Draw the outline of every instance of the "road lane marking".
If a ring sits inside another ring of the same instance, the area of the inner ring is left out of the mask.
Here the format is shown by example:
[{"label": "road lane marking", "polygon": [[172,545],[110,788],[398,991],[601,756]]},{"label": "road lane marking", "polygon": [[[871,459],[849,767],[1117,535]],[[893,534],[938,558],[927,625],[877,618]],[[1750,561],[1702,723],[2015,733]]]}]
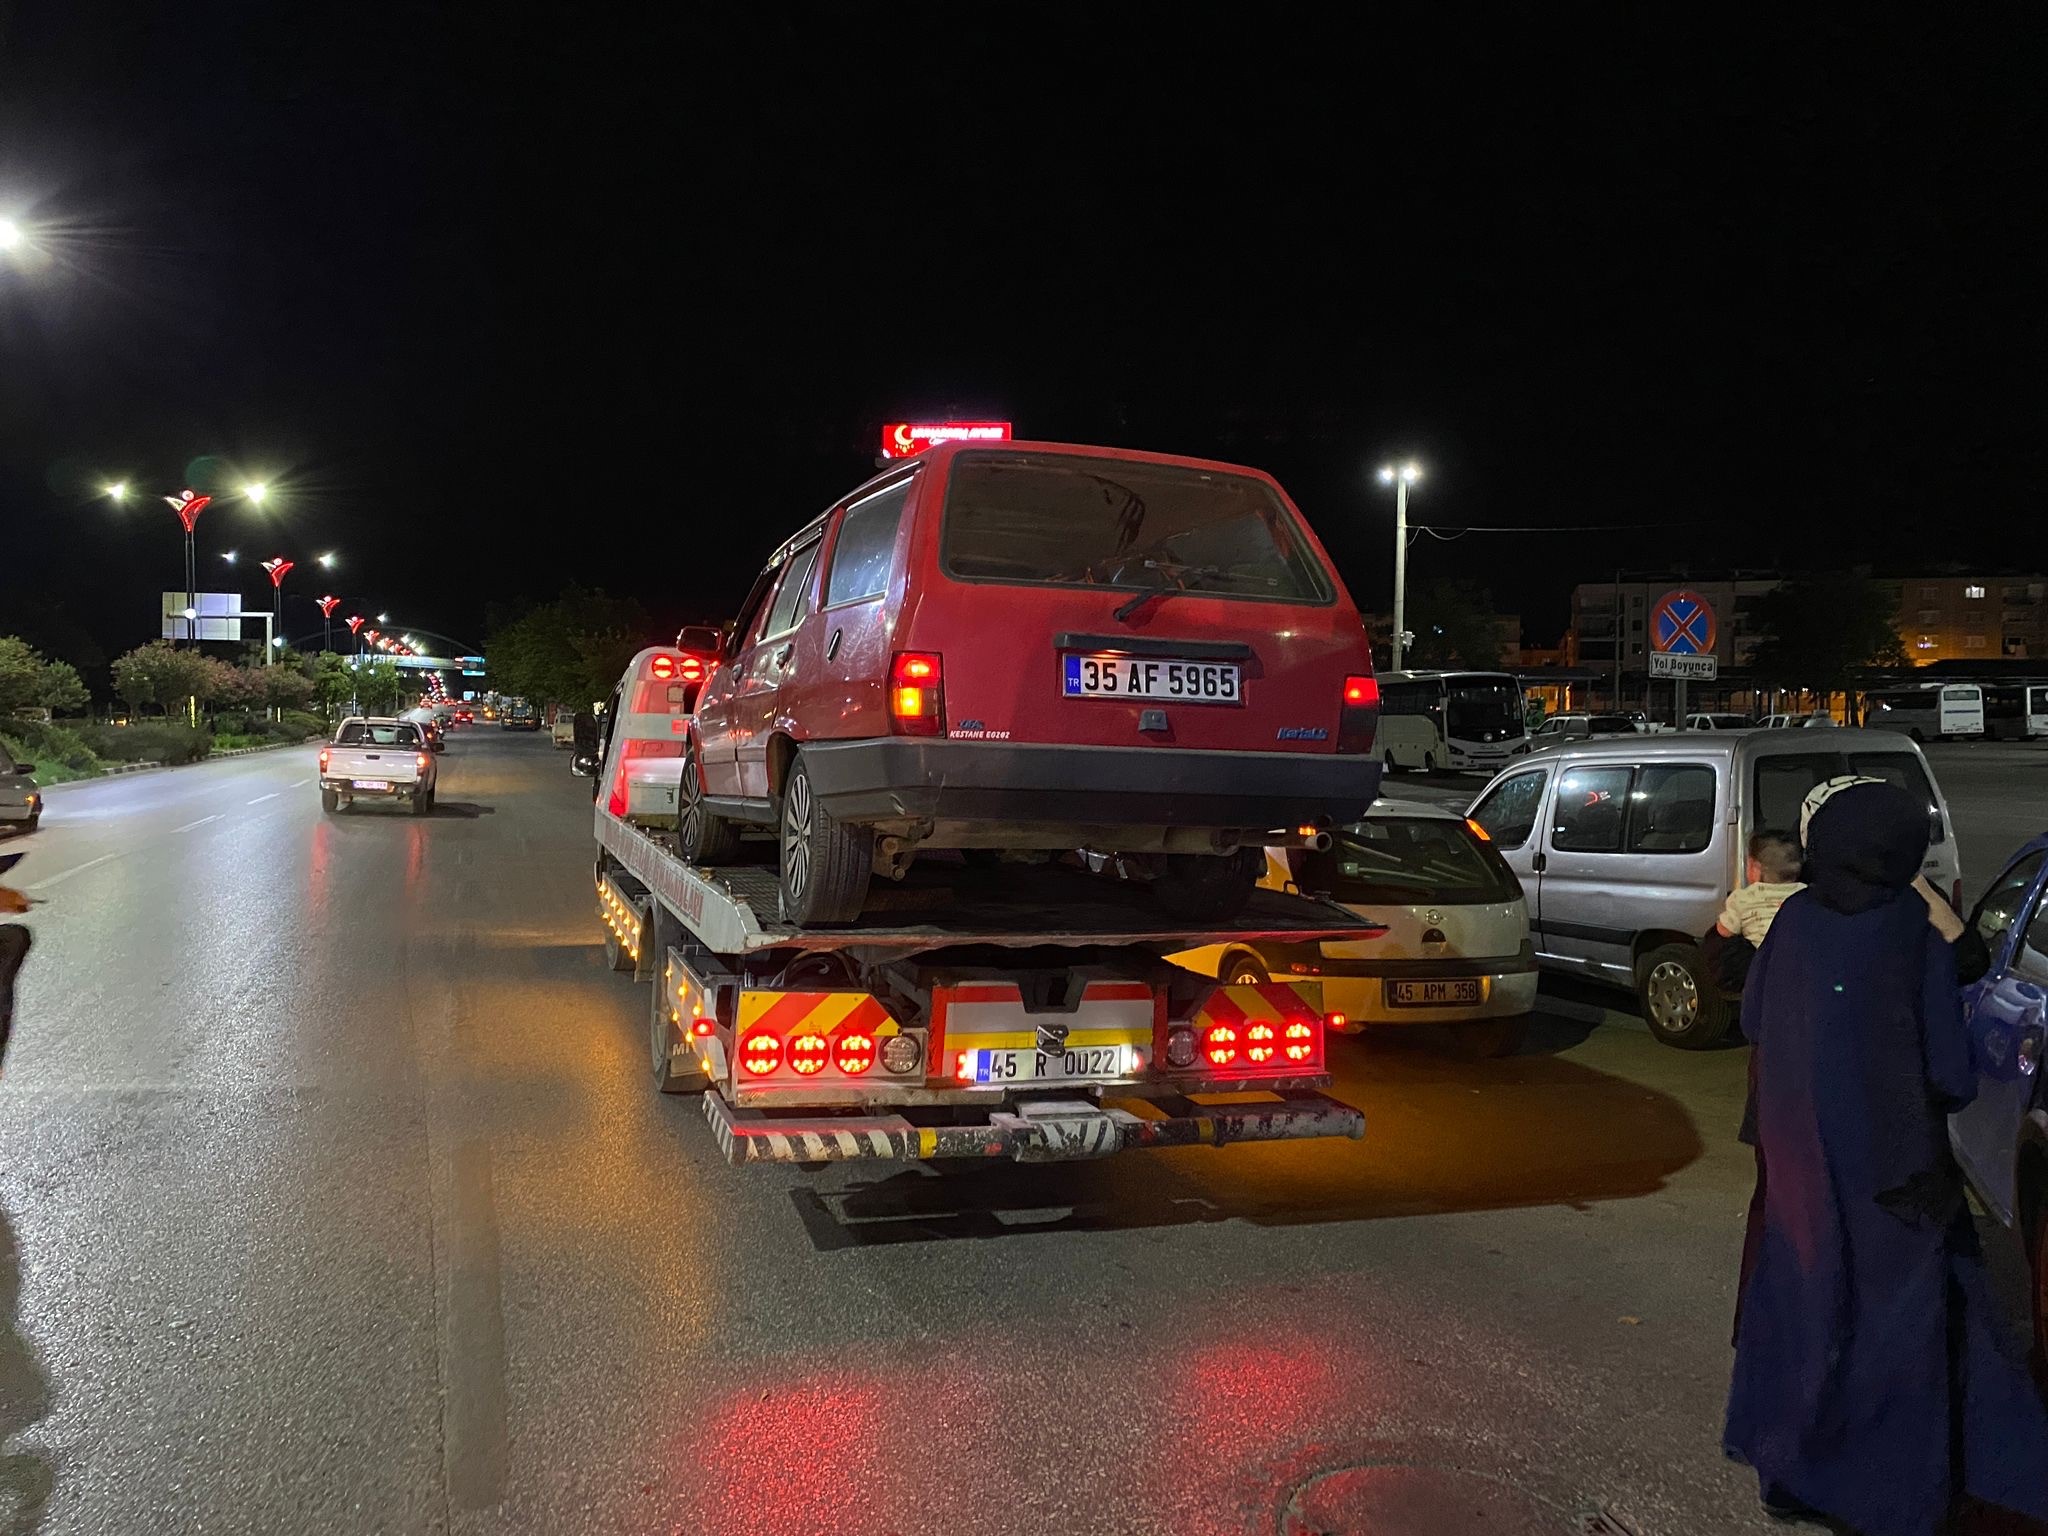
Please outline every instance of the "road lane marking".
[{"label": "road lane marking", "polygon": [[310,776],[293,782],[289,787],[294,788],[300,787],[311,782]]},{"label": "road lane marking", "polygon": [[118,853],[107,853],[26,886],[29,891],[43,890],[58,884],[97,865],[102,864],[120,856]]},{"label": "road lane marking", "polygon": [[174,835],[190,830],[221,818],[220,813],[215,813],[172,830]]},{"label": "road lane marking", "polygon": [[447,1247],[447,1286],[441,1323],[444,1479],[450,1501],[459,1509],[487,1509],[502,1501],[509,1459],[505,1378],[506,1364],[498,1225],[495,1210],[491,1148],[486,1140],[471,1137],[454,1148],[435,1227]]},{"label": "road lane marking", "polygon": [[250,800],[244,803],[250,805],[260,804],[268,800],[276,798],[280,792],[273,792]]}]

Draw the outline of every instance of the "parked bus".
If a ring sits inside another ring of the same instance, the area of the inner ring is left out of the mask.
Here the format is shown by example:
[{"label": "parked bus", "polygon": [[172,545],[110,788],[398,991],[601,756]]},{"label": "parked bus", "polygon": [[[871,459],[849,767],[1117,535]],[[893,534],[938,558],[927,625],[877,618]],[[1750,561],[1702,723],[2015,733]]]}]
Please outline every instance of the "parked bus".
[{"label": "parked bus", "polygon": [[2048,682],[2018,680],[1984,684],[1986,739],[2035,739],[2048,734]]},{"label": "parked bus", "polygon": [[1377,742],[1388,770],[1493,769],[1530,748],[1522,695],[1517,679],[1503,672],[1395,671],[1380,674],[1381,708]]},{"label": "parked bus", "polygon": [[1875,691],[1867,694],[1864,721],[1867,727],[1895,730],[1919,742],[1959,739],[1982,739],[1986,728],[1985,689],[1976,683],[1927,684]]}]

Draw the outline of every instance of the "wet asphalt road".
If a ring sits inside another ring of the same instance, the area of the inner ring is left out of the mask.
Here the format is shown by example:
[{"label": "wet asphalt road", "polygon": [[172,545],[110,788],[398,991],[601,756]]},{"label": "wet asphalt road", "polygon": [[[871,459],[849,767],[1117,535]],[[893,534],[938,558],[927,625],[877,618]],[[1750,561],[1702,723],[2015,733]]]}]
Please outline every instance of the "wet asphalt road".
[{"label": "wet asphalt road", "polygon": [[1745,1052],[1675,1053],[1580,993],[1510,1061],[1464,1063],[1413,1041],[1336,1042],[1338,1092],[1368,1111],[1366,1142],[1165,1151],[1070,1167],[791,1173],[727,1168],[693,1100],[658,1097],[645,1068],[644,995],[602,966],[591,894],[588,790],[543,736],[458,732],[442,762],[439,814],[319,813],[310,748],[57,790],[19,878],[43,898],[0,1110],[0,1428],[0,1496],[46,1533],[213,1532],[1173,1533],[1565,1534],[1598,1509],[1638,1536],[1764,1531],[1748,1478],[1718,1455],[1732,1286],[1750,1169],[1735,1141]]}]

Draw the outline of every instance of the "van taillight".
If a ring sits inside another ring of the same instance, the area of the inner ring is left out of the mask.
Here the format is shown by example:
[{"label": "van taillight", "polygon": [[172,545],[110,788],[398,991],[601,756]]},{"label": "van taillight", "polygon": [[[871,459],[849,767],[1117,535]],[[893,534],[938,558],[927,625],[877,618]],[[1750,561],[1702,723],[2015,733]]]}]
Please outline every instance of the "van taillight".
[{"label": "van taillight", "polygon": [[1381,693],[1376,678],[1370,674],[1346,676],[1343,685],[1337,748],[1342,753],[1368,754],[1372,751]]},{"label": "van taillight", "polygon": [[897,652],[892,659],[889,689],[889,711],[895,729],[899,734],[939,735],[944,729],[942,657],[931,653]]}]

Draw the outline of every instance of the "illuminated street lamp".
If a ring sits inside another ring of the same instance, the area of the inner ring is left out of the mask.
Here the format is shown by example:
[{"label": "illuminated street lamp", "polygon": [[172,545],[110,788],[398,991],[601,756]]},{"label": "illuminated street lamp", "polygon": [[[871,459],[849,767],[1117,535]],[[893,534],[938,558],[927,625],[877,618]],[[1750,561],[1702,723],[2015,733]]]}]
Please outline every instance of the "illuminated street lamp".
[{"label": "illuminated street lamp", "polygon": [[221,552],[221,557],[226,564],[234,565],[238,558],[237,551],[231,550]]},{"label": "illuminated street lamp", "polygon": [[245,483],[242,489],[242,494],[253,504],[261,506],[270,491],[267,484],[260,482]]},{"label": "illuminated street lamp", "polygon": [[[194,535],[197,521],[211,501],[211,496],[197,494],[188,488],[176,495],[163,498],[173,509],[184,531],[185,591],[188,645],[196,645],[196,580]],[[119,492],[114,499],[121,500],[126,490],[125,482],[109,488],[110,493]]]},{"label": "illuminated street lamp", "polygon": [[337,565],[338,557],[335,552],[329,551],[318,556],[315,562],[325,569],[332,570]]},{"label": "illuminated street lamp", "polygon": [[1405,627],[1405,591],[1406,555],[1408,542],[1406,505],[1409,486],[1421,478],[1420,466],[1412,461],[1399,467],[1383,466],[1378,473],[1379,481],[1396,486],[1397,511],[1395,554],[1394,599],[1390,671],[1402,669],[1406,638]]},{"label": "illuminated street lamp", "polygon": [[323,615],[323,652],[331,650],[331,617],[334,610],[339,604],[340,600],[337,596],[325,595],[315,600]]},{"label": "illuminated street lamp", "polygon": [[0,217],[0,252],[13,252],[23,247],[26,243],[26,234],[19,223],[12,218]]},{"label": "illuminated street lamp", "polygon": [[274,612],[280,637],[282,633],[281,614],[281,590],[282,582],[295,563],[280,556],[262,562],[263,569],[269,574],[274,590]]}]

